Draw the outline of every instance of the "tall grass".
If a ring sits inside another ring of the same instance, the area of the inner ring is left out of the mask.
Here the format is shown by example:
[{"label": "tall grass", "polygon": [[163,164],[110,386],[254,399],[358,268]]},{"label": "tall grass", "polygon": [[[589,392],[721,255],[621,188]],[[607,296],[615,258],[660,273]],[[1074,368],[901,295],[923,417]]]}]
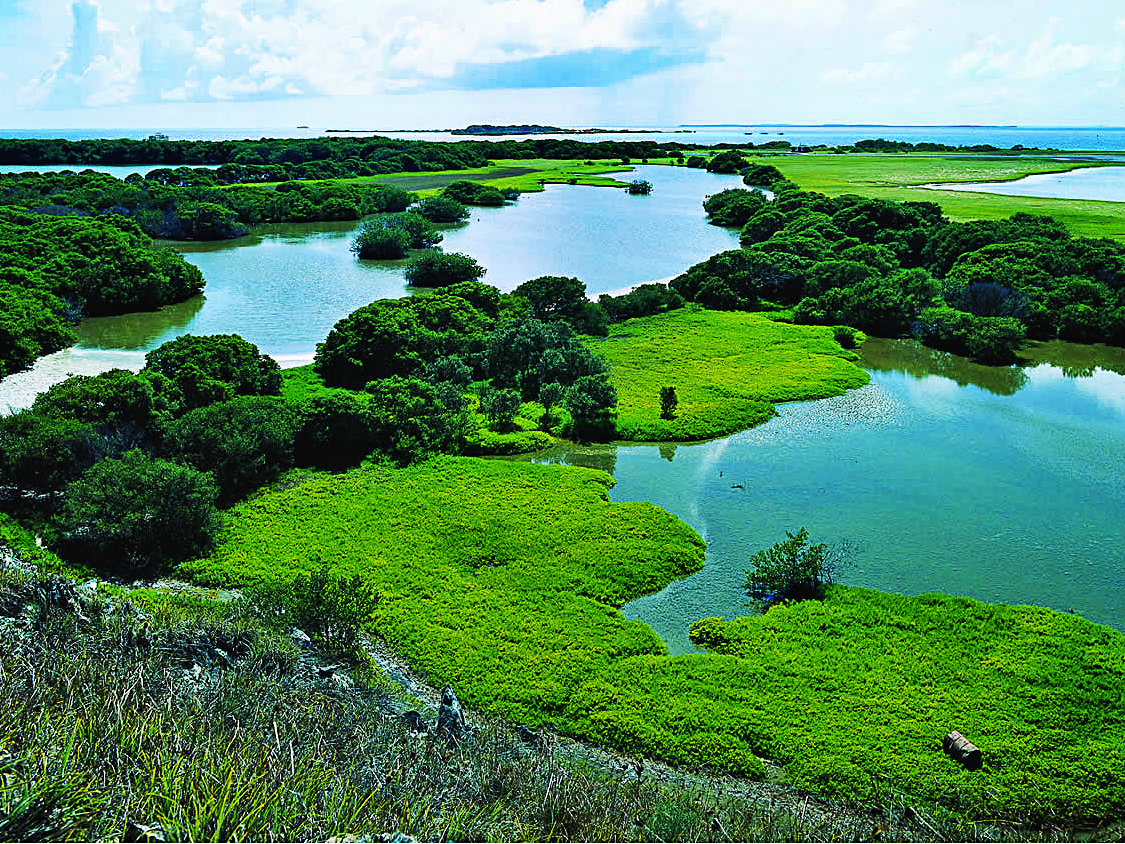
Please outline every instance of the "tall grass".
[{"label": "tall grass", "polygon": [[0,840],[278,841],[317,840],[349,835],[374,841],[397,830],[424,840],[829,840],[864,835],[867,815],[821,813],[814,818],[747,799],[735,791],[707,787],[702,779],[689,789],[572,760],[553,748],[524,746],[506,724],[486,720],[469,739],[458,744],[409,733],[378,677],[353,661],[350,681],[324,680],[281,634],[258,625],[240,602],[224,605],[192,598],[183,600],[150,591],[86,600],[78,613],[68,599],[74,590],[46,586],[39,576],[8,571],[1,575],[0,668]]}]

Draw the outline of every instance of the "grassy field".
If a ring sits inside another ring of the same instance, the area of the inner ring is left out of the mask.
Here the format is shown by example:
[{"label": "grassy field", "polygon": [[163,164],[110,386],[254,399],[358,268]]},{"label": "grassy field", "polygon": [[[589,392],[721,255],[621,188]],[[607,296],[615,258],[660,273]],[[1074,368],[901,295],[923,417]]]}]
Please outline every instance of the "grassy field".
[{"label": "grassy field", "polygon": [[[102,585],[95,591],[24,565],[37,553],[33,538],[12,536],[0,517],[0,544],[17,549],[0,567],[0,786],[0,841],[388,841],[396,831],[420,841],[653,841],[858,840],[872,827],[871,814],[808,803],[781,787],[769,788],[777,803],[755,800],[745,789],[687,774],[667,781],[565,743],[527,744],[510,725],[469,713],[475,731],[457,745],[414,733],[397,713],[414,708],[433,725],[434,695],[408,693],[383,673],[362,644],[344,650],[322,638],[299,648],[273,606],[245,596],[220,601],[192,591]],[[917,826],[888,800],[879,808],[891,840],[914,839]],[[330,678],[315,670],[326,663],[337,667]],[[955,826],[945,837],[965,838]]]},{"label": "grassy field", "polygon": [[[868,375],[851,362],[858,356],[839,347],[828,327],[787,325],[753,313],[715,311],[689,307],[660,315],[630,320],[613,326],[610,338],[587,340],[591,348],[604,355],[611,363],[611,380],[618,393],[617,435],[624,440],[643,441],[702,440],[726,435],[762,423],[774,415],[776,402],[825,398],[867,383]],[[661,419],[660,388],[674,386],[679,400],[674,420]]]},{"label": "grassy field", "polygon": [[[606,174],[631,172],[632,167],[610,160],[601,160],[587,164],[583,161],[550,159],[501,159],[486,167],[460,169],[462,170],[402,172],[378,176],[368,176],[338,179],[314,180],[347,183],[381,183],[415,192],[421,197],[439,194],[442,188],[455,181],[464,180],[490,185],[502,190],[515,190],[521,192],[541,192],[545,183],[564,183],[584,185],[622,187],[627,183]],[[263,183],[259,186],[272,187],[278,183]],[[230,185],[226,189],[238,189],[238,185]]]},{"label": "grassy field", "polygon": [[[715,652],[669,658],[649,627],[624,620],[615,607],[699,568],[703,545],[689,528],[651,504],[607,502],[608,475],[589,470],[463,458],[447,458],[405,470],[375,469],[312,478],[290,489],[263,493],[228,512],[221,544],[211,556],[184,566],[196,579],[213,584],[241,584],[290,576],[328,563],[341,574],[360,574],[380,595],[372,626],[435,684],[451,683],[470,704],[532,725],[545,724],[628,751],[761,778],[761,755],[784,763],[789,781],[819,791],[865,800],[892,788],[970,817],[1078,824],[1125,814],[1125,703],[1122,699],[1125,636],[1077,617],[1037,608],[1001,606],[942,596],[907,597],[837,587],[825,602],[778,608],[761,617],[696,624],[696,638]],[[941,754],[941,737],[958,728],[984,751],[985,769],[968,773]]]},{"label": "grassy field", "polygon": [[802,155],[748,157],[751,162],[776,166],[789,179],[804,189],[835,195],[847,193],[892,200],[937,202],[949,218],[956,220],[1005,218],[1019,212],[1052,216],[1064,223],[1077,235],[1125,240],[1125,204],[1105,201],[1053,199],[927,189],[916,186],[927,183],[994,181],[1012,180],[1033,174],[1059,172],[1099,165],[1043,159],[997,159],[982,157],[951,158],[910,155]]}]

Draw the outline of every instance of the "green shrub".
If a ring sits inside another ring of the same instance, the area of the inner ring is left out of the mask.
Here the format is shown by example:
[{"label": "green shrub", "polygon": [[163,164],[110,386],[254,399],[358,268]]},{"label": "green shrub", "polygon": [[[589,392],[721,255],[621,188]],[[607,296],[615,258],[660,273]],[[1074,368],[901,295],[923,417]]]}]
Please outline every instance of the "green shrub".
[{"label": "green shrub", "polygon": [[832,328],[833,333],[833,337],[840,346],[844,349],[855,349],[861,344],[864,338],[864,333],[850,326],[839,325]]},{"label": "green shrub", "polygon": [[217,401],[226,401],[238,395],[276,395],[280,393],[281,379],[280,368],[276,361],[259,351],[258,347],[236,335],[218,335],[202,336],[184,335],[162,345],[146,355],[146,370],[163,375],[183,397],[186,409],[204,406]]},{"label": "green shrub", "polygon": [[743,589],[751,599],[766,606],[793,600],[822,599],[828,586],[834,582],[842,561],[824,543],[810,544],[807,528],[801,527],[796,534],[786,531],[787,539],[755,554],[751,559]]},{"label": "green shrub", "polygon": [[415,212],[430,222],[445,224],[450,224],[465,221],[469,215],[468,209],[461,203],[447,196],[433,196],[422,200],[414,206]]},{"label": "green shrub", "polygon": [[501,207],[504,203],[504,196],[498,188],[466,180],[458,180],[446,186],[442,191],[442,196],[452,199],[464,205],[471,205],[491,207]]},{"label": "green shrub", "polygon": [[66,560],[118,569],[150,570],[164,563],[174,562],[197,555],[211,547],[218,525],[215,503],[219,492],[211,475],[169,461],[150,458],[139,451],[131,451],[118,458],[110,458],[96,463],[79,478],[67,486],[63,505],[58,516],[58,550]]},{"label": "green shrub", "polygon": [[294,464],[294,439],[301,423],[297,408],[276,396],[242,396],[227,402],[221,402],[193,410],[169,426],[164,442],[164,453],[201,471],[210,472],[219,486],[221,504],[228,504],[243,497],[275,478]]},{"label": "green shrub", "polygon": [[346,652],[352,649],[360,632],[371,623],[379,602],[378,592],[358,575],[342,577],[333,573],[330,565],[322,564],[317,568],[284,580],[261,582],[250,588],[249,595],[261,616],[284,627],[294,627],[340,651]]},{"label": "green shrub", "polygon": [[486,270],[471,257],[461,253],[446,253],[430,251],[416,256],[409,261],[404,272],[407,283],[411,286],[433,288],[444,287],[470,281],[475,281],[485,275]]},{"label": "green shrub", "polygon": [[488,387],[481,393],[481,410],[497,432],[504,433],[510,431],[515,417],[520,408],[521,402],[520,394],[516,389],[504,388],[497,389]]},{"label": "green shrub", "polygon": [[376,447],[374,424],[370,409],[370,397],[366,394],[341,391],[335,394],[311,397],[300,405],[301,421],[294,438],[294,458],[299,465],[337,470],[356,465]]}]

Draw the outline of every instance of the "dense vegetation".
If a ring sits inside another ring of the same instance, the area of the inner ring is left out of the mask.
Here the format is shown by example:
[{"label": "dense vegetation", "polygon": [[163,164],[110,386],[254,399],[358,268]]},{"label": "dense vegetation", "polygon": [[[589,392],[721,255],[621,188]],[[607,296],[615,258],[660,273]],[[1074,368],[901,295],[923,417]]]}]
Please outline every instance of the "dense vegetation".
[{"label": "dense vegetation", "polygon": [[379,137],[327,137],[308,139],[281,139],[202,141],[107,139],[68,141],[60,139],[0,139],[0,163],[29,165],[34,164],[113,165],[127,164],[204,165],[234,165],[218,168],[227,184],[245,174],[259,181],[257,167],[284,172],[288,178],[315,179],[380,175],[389,173],[455,170],[480,167],[495,159],[523,159],[654,158],[675,153],[679,148],[693,145],[676,142],[656,143],[650,140],[589,142],[565,139],[538,138],[520,141],[466,141],[452,142],[410,141]]},{"label": "dense vegetation", "polygon": [[0,506],[39,528],[48,543],[75,564],[141,571],[207,550],[215,536],[217,503],[228,503],[267,482],[294,464],[294,443],[298,430],[316,415],[267,397],[280,392],[280,371],[275,361],[259,353],[255,346],[234,336],[195,337],[187,335],[151,351],[140,374],[117,369],[95,376],[73,376],[42,393],[28,410],[0,418]]},{"label": "dense vegetation", "polygon": [[[636,667],[627,686],[638,691],[631,705],[699,692],[720,677],[731,722],[745,724],[762,741],[761,752],[786,763],[790,778],[817,790],[863,792],[877,770],[894,784],[952,802],[961,801],[974,812],[1045,819],[1056,813],[1076,823],[1120,815],[1125,808],[1125,789],[1114,773],[1125,761],[1121,697],[1123,635],[1109,628],[1043,608],[984,604],[967,598],[932,595],[911,597],[836,586],[824,602],[810,601],[776,608],[764,615],[731,620],[705,619],[692,626],[692,640],[711,649],[716,656],[673,660]],[[941,739],[950,729],[957,729],[983,750],[984,771],[968,773],[941,755]]]},{"label": "dense vegetation", "polygon": [[1010,362],[1025,337],[1125,344],[1125,247],[1110,240],[1072,237],[1064,226],[1051,218],[1020,214],[998,221],[948,222],[935,203],[897,202],[844,195],[836,198],[775,183],[776,199],[768,203],[754,191],[730,190],[709,197],[703,205],[715,224],[741,226],[741,249],[718,254],[671,281],[671,286],[686,298],[714,308],[754,310],[763,307],[790,307],[795,322],[831,325],[844,324],[887,337],[912,334],[928,344],[994,363]]},{"label": "dense vegetation", "polygon": [[243,236],[255,224],[273,222],[348,221],[376,213],[405,211],[414,196],[399,188],[376,183],[335,180],[313,182],[285,181],[273,186],[214,184],[213,170],[185,168],[179,171],[152,171],[146,176],[132,175],[123,180],[99,172],[0,174],[0,204],[53,215],[99,216],[113,213],[130,218],[149,236],[177,240],[215,240]]},{"label": "dense vegetation", "polygon": [[[217,553],[188,565],[188,570],[209,583],[246,583],[291,575],[330,559],[341,576],[361,575],[381,595],[373,626],[436,683],[453,682],[473,704],[531,724],[551,722],[561,729],[634,752],[761,777],[761,755],[784,763],[790,781],[818,791],[864,798],[880,788],[872,774],[898,790],[982,817],[1089,820],[1125,812],[1125,792],[1113,772],[1122,766],[1122,634],[1075,617],[1039,608],[1010,607],[936,595],[914,598],[832,587],[825,601],[777,607],[765,615],[724,623],[711,618],[694,625],[693,638],[716,653],[669,658],[646,626],[624,620],[614,608],[700,565],[702,545],[686,527],[647,504],[606,503],[608,477],[588,470],[448,458],[404,470],[360,471],[257,497],[230,512]],[[941,737],[958,728],[986,753],[984,771],[969,774],[941,753]]]},{"label": "dense vegetation", "polygon": [[405,257],[411,249],[420,249],[435,246],[443,240],[443,235],[422,215],[413,212],[377,214],[363,221],[358,230],[352,243],[352,250],[361,259],[396,259]]},{"label": "dense vegetation", "polygon": [[159,249],[131,222],[115,214],[95,219],[29,213],[0,208],[0,377],[29,366],[37,357],[67,346],[74,340],[69,324],[81,317],[152,309],[199,294],[205,284],[199,271],[169,249]]},{"label": "dense vegetation", "polygon": [[[761,423],[774,416],[776,402],[813,399],[837,395],[867,382],[867,374],[851,362],[856,353],[842,350],[828,328],[786,325],[756,314],[705,310],[697,306],[670,311],[662,315],[629,320],[614,326],[611,338],[587,341],[610,361],[611,380],[618,393],[617,434],[622,439],[642,441],[699,440],[726,435]],[[678,402],[674,418],[668,419],[662,414],[661,387],[674,386]]]},{"label": "dense vegetation", "polygon": [[[419,446],[409,450],[414,457],[426,452],[458,450],[459,440],[482,449],[491,438],[483,432],[466,436],[473,424],[450,421],[476,402],[496,434],[510,433],[522,403],[539,403],[540,412],[532,412],[546,431],[553,426],[552,406],[566,406],[570,419],[564,429],[575,436],[608,435],[613,431],[610,414],[617,401],[604,363],[577,339],[569,319],[582,318],[585,306],[597,308],[585,300],[583,285],[575,279],[543,277],[506,296],[472,278],[445,284],[436,292],[403,299],[378,300],[341,319],[318,348],[313,366],[329,387],[382,391],[381,382],[395,379],[396,390],[409,389],[436,415],[447,419],[437,439],[428,439],[419,432]],[[469,276],[484,270],[463,255],[425,252],[408,265],[408,281],[424,283],[410,268],[440,268],[447,258],[467,268]],[[583,304],[575,310],[554,307],[575,297]],[[566,296],[552,298],[546,294],[566,290]],[[388,415],[394,416],[393,402],[388,396]],[[501,440],[493,445],[505,451]],[[410,455],[396,452],[400,459]]]}]

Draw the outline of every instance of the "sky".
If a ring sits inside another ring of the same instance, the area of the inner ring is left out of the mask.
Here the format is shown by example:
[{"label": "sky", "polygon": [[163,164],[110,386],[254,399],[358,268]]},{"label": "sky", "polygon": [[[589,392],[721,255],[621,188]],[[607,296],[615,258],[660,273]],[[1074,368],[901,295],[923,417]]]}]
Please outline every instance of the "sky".
[{"label": "sky", "polygon": [[1125,5],[1118,0],[504,0],[0,0],[0,129],[67,128],[316,127],[363,129],[455,128],[472,123],[527,123],[606,128],[728,123],[1017,124],[1027,126],[1125,126]]}]

